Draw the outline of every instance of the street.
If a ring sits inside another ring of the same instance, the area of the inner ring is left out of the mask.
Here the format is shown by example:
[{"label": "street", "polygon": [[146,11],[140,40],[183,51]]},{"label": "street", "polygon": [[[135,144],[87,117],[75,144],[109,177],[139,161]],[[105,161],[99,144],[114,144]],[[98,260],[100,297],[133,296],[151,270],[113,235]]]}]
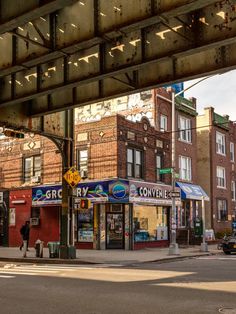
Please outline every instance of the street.
[{"label": "street", "polygon": [[87,313],[91,314],[130,313],[150,314],[163,313],[236,313],[236,272],[235,267],[236,255],[226,256],[222,254],[213,256],[201,257],[159,264],[155,263],[145,263],[129,266],[103,264],[99,265],[45,265],[0,263],[0,279],[1,291],[0,295],[1,313],[7,314],[22,313]]}]

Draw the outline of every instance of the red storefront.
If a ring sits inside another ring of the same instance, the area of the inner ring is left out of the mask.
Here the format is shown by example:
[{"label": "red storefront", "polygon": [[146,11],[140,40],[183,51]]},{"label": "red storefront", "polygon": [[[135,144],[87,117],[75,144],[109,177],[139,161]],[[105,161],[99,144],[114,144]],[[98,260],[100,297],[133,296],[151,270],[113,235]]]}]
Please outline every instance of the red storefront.
[{"label": "red storefront", "polygon": [[[32,204],[32,189],[27,188],[23,189],[11,190],[9,196],[10,200],[9,209],[9,246],[20,246],[21,242],[20,228],[28,219],[31,223],[29,247],[33,247],[37,239],[44,241],[45,246],[50,241],[59,241],[59,224],[60,206],[53,204],[48,203],[43,204],[43,206]],[[41,187],[37,187],[38,190]]]}]

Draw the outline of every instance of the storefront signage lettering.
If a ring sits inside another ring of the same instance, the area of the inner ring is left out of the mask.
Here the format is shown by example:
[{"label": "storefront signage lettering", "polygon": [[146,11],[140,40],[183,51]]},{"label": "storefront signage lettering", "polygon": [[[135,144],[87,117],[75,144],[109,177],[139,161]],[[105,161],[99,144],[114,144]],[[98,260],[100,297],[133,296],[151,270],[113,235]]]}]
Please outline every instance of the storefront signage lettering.
[{"label": "storefront signage lettering", "polygon": [[89,188],[88,186],[85,187],[77,188],[77,195],[75,196],[79,197],[83,197],[87,196]]},{"label": "storefront signage lettering", "polygon": [[45,195],[47,199],[61,199],[62,197],[62,189],[58,189],[60,190],[48,190],[46,191],[46,195]]},{"label": "storefront signage lettering", "polygon": [[170,198],[170,191],[158,189],[145,187],[139,187],[138,190],[138,194],[142,197],[160,198],[162,198],[166,199]]},{"label": "storefront signage lettering", "polygon": [[36,206],[53,205],[61,205],[62,201],[62,189],[61,185],[55,186],[44,186],[36,187],[32,189],[32,206]]},{"label": "storefront signage lettering", "polygon": [[[172,187],[167,185],[157,184],[153,183],[133,181],[129,181],[129,201],[135,203],[142,203],[160,205],[164,205],[169,206],[172,204],[172,200],[171,195]],[[176,205],[180,204],[180,198],[175,198],[176,204]],[[179,192],[179,188],[178,191],[176,188],[176,192]]]}]

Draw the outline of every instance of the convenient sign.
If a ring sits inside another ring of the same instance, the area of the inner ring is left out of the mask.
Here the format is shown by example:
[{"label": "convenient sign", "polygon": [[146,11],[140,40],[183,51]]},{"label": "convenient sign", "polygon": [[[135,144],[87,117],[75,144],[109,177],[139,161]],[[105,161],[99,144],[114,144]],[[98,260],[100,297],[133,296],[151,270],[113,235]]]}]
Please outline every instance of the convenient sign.
[{"label": "convenient sign", "polygon": [[71,187],[74,188],[81,180],[80,174],[79,173],[75,167],[71,167],[64,175],[63,178],[64,176],[64,178]]},{"label": "convenient sign", "polygon": [[164,168],[159,170],[159,174],[167,174],[172,173],[172,168]]},{"label": "convenient sign", "polygon": [[[156,205],[164,205],[162,204],[169,206],[172,204],[171,192],[172,186],[168,185],[164,185],[152,183],[137,181],[129,181],[130,190],[129,193],[129,201],[133,203],[148,203]],[[180,198],[176,198],[176,205],[180,204]]]}]

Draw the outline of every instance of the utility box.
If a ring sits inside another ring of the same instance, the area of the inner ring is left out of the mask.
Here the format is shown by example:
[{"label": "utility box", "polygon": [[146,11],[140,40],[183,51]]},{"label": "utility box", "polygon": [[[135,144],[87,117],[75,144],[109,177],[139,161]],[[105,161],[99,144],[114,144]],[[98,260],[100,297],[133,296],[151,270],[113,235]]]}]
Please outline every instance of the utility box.
[{"label": "utility box", "polygon": [[49,257],[52,258],[59,258],[59,252],[60,242],[48,242],[49,253]]},{"label": "utility box", "polygon": [[195,237],[201,237],[203,234],[203,226],[202,219],[198,218],[196,218],[194,222],[194,231]]}]

